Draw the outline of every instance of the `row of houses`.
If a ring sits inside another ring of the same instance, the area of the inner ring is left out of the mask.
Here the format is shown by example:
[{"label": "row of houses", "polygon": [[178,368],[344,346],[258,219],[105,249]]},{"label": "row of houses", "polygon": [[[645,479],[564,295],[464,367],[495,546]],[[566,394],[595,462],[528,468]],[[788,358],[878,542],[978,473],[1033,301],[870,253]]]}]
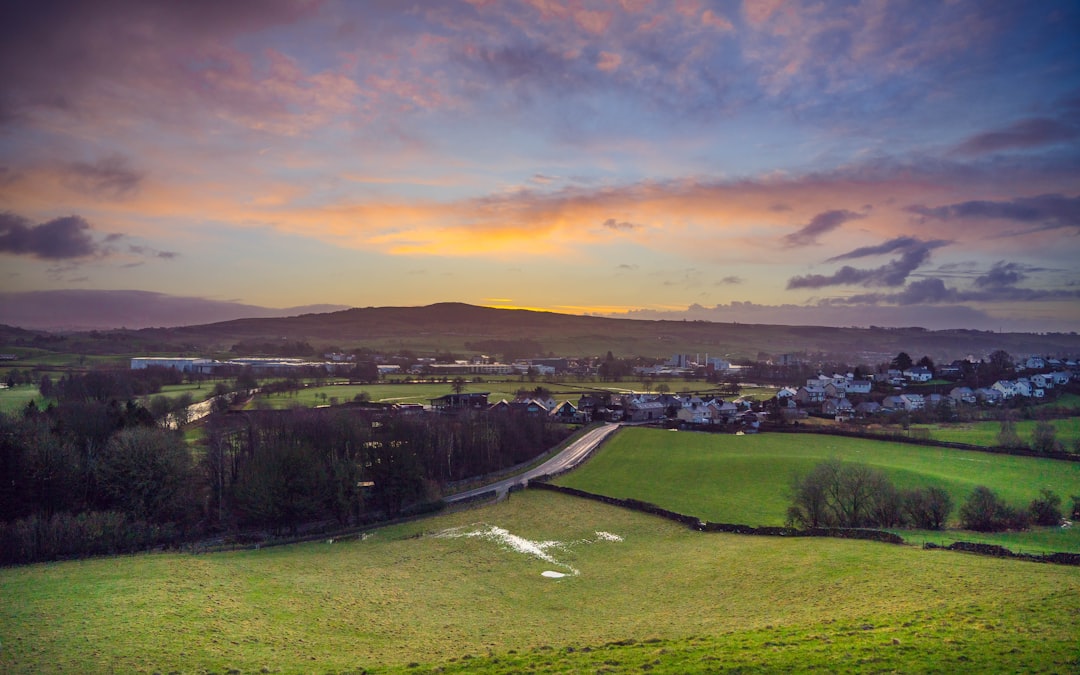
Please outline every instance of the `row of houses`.
[{"label": "row of houses", "polygon": [[[551,397],[543,398],[523,396],[512,401],[502,400],[493,404],[488,402],[489,392],[449,394],[430,401],[432,410],[447,412],[462,410],[482,410],[492,412],[519,412],[527,414],[546,415],[558,421],[572,423],[585,423],[595,420],[620,421],[640,423],[661,422],[671,419],[690,425],[720,425],[744,421],[752,406],[747,400],[725,401],[718,398],[703,399],[695,395],[647,394],[632,394],[613,397],[587,394],[580,397],[577,404],[567,401],[558,402]],[[756,417],[749,422],[757,423]]]}]

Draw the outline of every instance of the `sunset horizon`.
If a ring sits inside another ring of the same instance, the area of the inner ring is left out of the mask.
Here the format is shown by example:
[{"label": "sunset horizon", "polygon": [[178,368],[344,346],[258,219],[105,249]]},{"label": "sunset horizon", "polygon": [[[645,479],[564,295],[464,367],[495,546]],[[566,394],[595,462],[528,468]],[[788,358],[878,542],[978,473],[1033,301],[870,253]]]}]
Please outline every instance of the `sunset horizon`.
[{"label": "sunset horizon", "polygon": [[829,326],[914,326],[1020,332],[1080,331],[1080,58],[1074,44],[1080,10],[1071,3],[896,3],[662,2],[446,1],[414,5],[291,1],[197,5],[117,2],[15,3],[3,9],[0,86],[0,324],[45,292],[93,292],[84,310],[99,313],[124,292],[158,293],[163,302],[263,308],[421,306],[444,302],[625,318]]}]

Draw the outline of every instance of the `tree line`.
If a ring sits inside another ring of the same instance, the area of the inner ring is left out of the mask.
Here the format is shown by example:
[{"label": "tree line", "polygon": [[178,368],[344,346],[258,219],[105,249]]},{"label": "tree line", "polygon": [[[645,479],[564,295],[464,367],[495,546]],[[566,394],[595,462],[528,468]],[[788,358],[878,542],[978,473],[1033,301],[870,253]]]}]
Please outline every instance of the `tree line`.
[{"label": "tree line", "polygon": [[[939,530],[945,527],[954,508],[952,497],[944,489],[934,486],[900,490],[895,487],[883,471],[866,465],[833,459],[818,464],[807,474],[794,477],[791,486],[791,504],[788,509],[786,520],[788,527],[866,527],[931,529]],[[957,512],[962,529],[987,532],[1025,529],[1032,525],[1052,526],[1060,524],[1062,518],[1061,497],[1048,490],[1044,490],[1024,508],[1008,504],[986,486],[977,486],[968,496]],[[1073,496],[1072,517],[1080,516],[1080,496]]]},{"label": "tree line", "polygon": [[18,415],[0,415],[0,563],[9,564],[85,555],[129,552],[256,528],[277,532],[294,531],[312,521],[332,521],[345,525],[393,517],[439,498],[446,483],[503,469],[531,459],[563,440],[570,430],[545,418],[515,413],[399,414],[382,409],[342,408],[215,414],[207,420],[205,446],[190,447],[180,431],[165,427],[150,409],[134,401],[95,395],[96,375],[81,383],[74,374],[63,382],[63,394],[44,412],[31,405]]}]

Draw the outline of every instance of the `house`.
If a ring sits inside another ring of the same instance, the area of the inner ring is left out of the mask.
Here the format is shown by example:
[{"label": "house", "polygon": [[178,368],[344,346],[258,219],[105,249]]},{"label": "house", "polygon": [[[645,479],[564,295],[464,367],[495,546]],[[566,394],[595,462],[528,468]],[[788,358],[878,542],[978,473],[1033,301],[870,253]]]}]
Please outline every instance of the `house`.
[{"label": "house", "polygon": [[666,418],[666,406],[660,401],[650,401],[639,399],[630,399],[624,406],[624,417],[627,421],[636,422],[658,421]]},{"label": "house", "polygon": [[1071,380],[1071,376],[1069,372],[1063,370],[1059,370],[1053,372],[1050,374],[1054,382],[1055,386],[1058,386],[1066,384]]},{"label": "house", "polygon": [[869,380],[859,380],[853,379],[848,381],[846,387],[847,394],[870,394],[872,389],[872,382]]},{"label": "house", "polygon": [[788,399],[792,398],[796,396],[798,390],[792,387],[785,387],[776,393],[776,398],[781,400]]},{"label": "house", "polygon": [[1016,386],[1015,381],[1007,380],[1000,380],[993,384],[990,388],[999,392],[1003,399],[1010,399],[1017,395]]},{"label": "house", "polygon": [[892,411],[905,410],[905,401],[898,395],[891,395],[884,398],[881,403],[881,408],[885,411]]},{"label": "house", "polygon": [[795,397],[798,402],[804,405],[821,403],[825,399],[826,395],[824,388],[819,386],[811,387],[805,386],[799,388]]},{"label": "house", "polygon": [[900,397],[903,401],[903,409],[911,411],[920,410],[924,409],[926,405],[926,400],[924,396],[920,394],[901,394]]},{"label": "house", "polygon": [[1051,389],[1056,385],[1052,374],[1036,374],[1029,377],[1030,381],[1035,387],[1043,389]]},{"label": "house", "polygon": [[1026,369],[1033,370],[1039,370],[1047,367],[1046,361],[1042,357],[1036,356],[1032,356],[1025,361],[1024,366]]},{"label": "house", "polygon": [[824,386],[826,398],[842,398],[847,394],[846,382],[842,385],[838,385],[834,382],[831,381]]},{"label": "house", "polygon": [[993,388],[979,388],[974,391],[977,398],[977,400],[989,405],[995,405],[1001,403],[1005,398],[1000,390]]},{"label": "house", "polygon": [[880,412],[882,407],[881,404],[870,401],[866,401],[855,406],[855,411],[857,414],[867,416],[876,414]]},{"label": "house", "polygon": [[854,408],[849,400],[845,398],[829,398],[824,401],[822,405],[822,413],[829,415],[841,416],[846,415],[850,415],[854,412]]},{"label": "house", "polygon": [[551,408],[549,415],[553,420],[566,423],[583,423],[587,421],[585,414],[580,411],[569,401],[566,401]]},{"label": "house", "polygon": [[715,409],[711,406],[702,404],[694,406],[686,406],[679,409],[676,414],[677,419],[685,423],[698,424],[711,424],[715,423],[713,416]]},{"label": "house", "polygon": [[949,396],[957,403],[962,403],[972,405],[976,403],[977,399],[974,391],[970,388],[966,386],[954,387],[949,393]]},{"label": "house", "polygon": [[485,409],[489,408],[488,397],[490,392],[479,392],[475,393],[451,393],[438,398],[430,400],[431,407],[435,410]]},{"label": "house", "polygon": [[913,382],[927,382],[934,378],[931,370],[924,366],[914,366],[902,372],[904,377]]}]

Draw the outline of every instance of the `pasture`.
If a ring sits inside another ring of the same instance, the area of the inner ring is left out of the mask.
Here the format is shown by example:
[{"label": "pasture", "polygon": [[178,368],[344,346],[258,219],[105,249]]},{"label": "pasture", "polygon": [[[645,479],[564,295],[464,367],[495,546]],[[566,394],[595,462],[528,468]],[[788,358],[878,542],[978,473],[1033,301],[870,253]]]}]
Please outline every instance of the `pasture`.
[{"label": "pasture", "polygon": [[[1009,503],[1025,507],[1044,488],[1055,491],[1068,507],[1071,495],[1080,494],[1080,463],[823,435],[770,433],[740,436],[625,427],[603,446],[585,465],[553,482],[612,497],[639,499],[681,513],[716,522],[739,523],[755,526],[782,525],[789,502],[789,488],[793,475],[808,473],[817,462],[832,458],[872,465],[886,472],[898,488],[936,485],[950,492],[957,509],[976,485],[987,485]],[[1036,528],[1028,532],[1008,534],[1006,541],[1027,551],[1080,551],[1080,527],[1067,528]],[[984,535],[999,544],[999,535]]]},{"label": "pasture", "polygon": [[21,412],[30,401],[35,401],[40,409],[47,405],[47,400],[41,398],[37,385],[17,385],[13,387],[6,387],[0,388],[0,413],[13,414]]},{"label": "pasture", "polygon": [[[999,421],[924,425],[911,425],[915,428],[928,428],[932,439],[937,440],[990,447],[998,445],[998,436],[1001,426]],[[1080,416],[1048,421],[1055,427],[1057,439],[1067,448],[1072,448],[1080,439]],[[1015,430],[1022,440],[1030,444],[1034,433],[1036,420],[1017,420],[1015,424]]]},{"label": "pasture", "polygon": [[[757,671],[810,670],[985,672],[1069,672],[1078,669],[1075,618],[1080,609],[1080,572],[1075,568],[847,540],[774,538],[700,533],[662,519],[552,493],[525,491],[505,502],[373,531],[364,538],[217,554],[155,554],[0,569],[0,671],[7,673],[100,672],[336,672],[374,669],[378,672],[449,672],[596,671],[714,672],[735,668]],[[544,571],[562,571],[564,578],[544,578]]]}]

